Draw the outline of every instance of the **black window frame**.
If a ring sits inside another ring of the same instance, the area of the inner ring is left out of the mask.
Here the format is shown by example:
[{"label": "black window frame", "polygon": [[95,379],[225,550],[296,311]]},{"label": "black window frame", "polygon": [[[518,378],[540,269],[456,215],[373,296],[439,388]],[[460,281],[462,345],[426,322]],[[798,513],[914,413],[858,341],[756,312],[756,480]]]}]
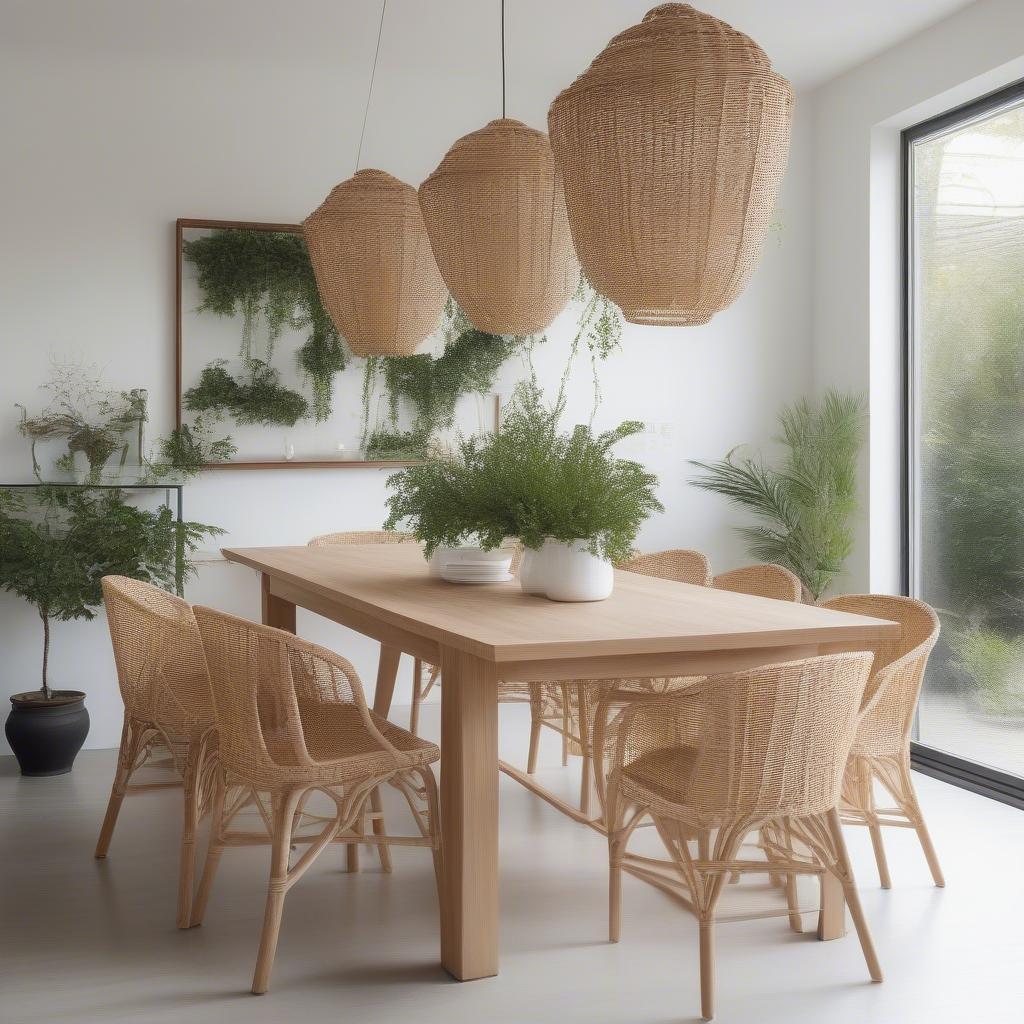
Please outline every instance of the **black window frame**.
[{"label": "black window frame", "polygon": [[[913,278],[911,233],[913,228],[912,207],[912,148],[915,142],[954,127],[962,126],[995,110],[1024,99],[1024,79],[984,95],[903,130],[900,143],[901,221],[901,237],[902,417],[901,488],[901,590],[906,595],[911,595],[912,537],[912,486],[915,418],[913,312],[912,290]],[[1024,810],[1024,778],[966,759],[916,741],[911,742],[911,761],[914,768],[922,773]]]}]

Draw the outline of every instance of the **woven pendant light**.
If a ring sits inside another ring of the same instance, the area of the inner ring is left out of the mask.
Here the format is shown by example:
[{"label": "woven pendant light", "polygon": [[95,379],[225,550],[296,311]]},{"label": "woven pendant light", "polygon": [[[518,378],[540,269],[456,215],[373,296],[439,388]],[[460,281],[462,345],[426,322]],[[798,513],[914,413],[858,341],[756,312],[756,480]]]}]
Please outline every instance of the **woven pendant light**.
[{"label": "woven pendant light", "polygon": [[356,356],[407,356],[438,327],[448,292],[436,265],[422,220],[415,189],[379,169],[361,170],[334,188],[321,206],[304,220],[303,229],[321,298],[335,325]]},{"label": "woven pendant light", "polygon": [[554,100],[549,111],[550,140],[564,181],[568,215],[576,250],[584,271],[597,290],[619,304],[627,321],[646,324],[687,325],[702,324],[737,299],[756,265],[787,160],[794,95],[788,82],[772,70],[768,57],[751,39],[721,21],[684,4],[670,3],[653,8],[639,24],[616,36],[577,80]]},{"label": "woven pendant light", "polygon": [[579,285],[579,266],[574,253],[560,180],[547,136],[517,121],[503,117],[456,141],[432,175],[421,184],[418,197],[436,261],[449,290],[477,328],[488,333],[524,335],[542,331],[561,312]]}]

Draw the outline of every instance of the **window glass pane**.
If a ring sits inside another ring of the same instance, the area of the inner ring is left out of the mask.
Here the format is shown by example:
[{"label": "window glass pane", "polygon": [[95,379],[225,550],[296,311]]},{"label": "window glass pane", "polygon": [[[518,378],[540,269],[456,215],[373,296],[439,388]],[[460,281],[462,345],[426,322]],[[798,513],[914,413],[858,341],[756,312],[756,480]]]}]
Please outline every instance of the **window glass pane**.
[{"label": "window glass pane", "polygon": [[1024,103],[1018,102],[911,145],[911,329],[914,388],[912,455],[912,588],[940,612],[944,633],[929,665],[919,710],[919,742],[1024,777]]}]

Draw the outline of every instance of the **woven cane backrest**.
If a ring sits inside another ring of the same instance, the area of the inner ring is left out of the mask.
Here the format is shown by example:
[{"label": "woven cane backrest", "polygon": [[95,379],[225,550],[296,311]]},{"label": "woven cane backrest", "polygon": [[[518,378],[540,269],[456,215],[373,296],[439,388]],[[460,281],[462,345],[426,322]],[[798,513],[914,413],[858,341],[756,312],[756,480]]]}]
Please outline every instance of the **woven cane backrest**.
[{"label": "woven cane backrest", "polygon": [[616,568],[640,574],[701,586],[711,585],[711,572],[709,560],[700,551],[684,549],[671,549],[647,554],[638,554],[617,564]]},{"label": "woven cane backrest", "polygon": [[315,547],[324,547],[338,545],[389,544],[415,542],[415,538],[412,534],[393,531],[381,531],[349,531],[330,533],[314,537],[308,542],[308,546]]},{"label": "woven cane backrest", "polygon": [[307,780],[316,775],[323,759],[316,756],[317,750],[338,750],[337,756],[356,756],[389,753],[400,763],[402,756],[383,736],[369,714],[359,677],[348,660],[288,633],[207,608],[197,607],[194,611],[208,662],[222,758],[226,768],[247,779],[274,785]]},{"label": "woven cane backrest", "polygon": [[844,595],[825,602],[822,607],[899,622],[903,632],[899,639],[876,641],[864,645],[875,655],[872,673],[865,694],[866,711],[858,731],[857,748],[865,747],[876,753],[897,753],[904,749],[908,740],[928,658],[939,636],[940,624],[935,611],[925,603],[908,596],[869,595]]},{"label": "woven cane backrest", "polygon": [[113,575],[102,578],[102,588],[122,699],[129,717],[156,725],[170,739],[185,738],[212,726],[214,717],[203,650],[196,622],[190,607],[185,601],[153,585],[126,577]]},{"label": "woven cane backrest", "polygon": [[[616,770],[634,771],[665,802],[689,807],[696,818],[709,821],[727,818],[820,814],[837,805],[844,768],[855,735],[863,692],[871,665],[871,654],[861,652],[823,656],[709,678],[686,690],[627,708],[620,732],[615,760]],[[694,734],[692,722],[699,721],[702,727]]]},{"label": "woven cane backrest", "polygon": [[711,585],[716,589],[785,601],[800,602],[802,593],[802,585],[800,579],[791,571],[780,565],[768,563],[743,567],[715,576]]}]

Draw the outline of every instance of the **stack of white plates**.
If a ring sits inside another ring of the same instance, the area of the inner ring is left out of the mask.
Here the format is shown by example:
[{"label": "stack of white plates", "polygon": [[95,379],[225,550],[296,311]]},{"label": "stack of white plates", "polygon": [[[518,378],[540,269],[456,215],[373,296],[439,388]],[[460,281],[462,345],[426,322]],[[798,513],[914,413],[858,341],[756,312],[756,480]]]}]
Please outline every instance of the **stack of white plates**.
[{"label": "stack of white plates", "polygon": [[455,549],[440,549],[432,559],[431,573],[449,582],[476,584],[507,582],[513,579],[510,569],[512,558],[512,552],[501,550],[484,551],[478,548],[459,548]]}]

